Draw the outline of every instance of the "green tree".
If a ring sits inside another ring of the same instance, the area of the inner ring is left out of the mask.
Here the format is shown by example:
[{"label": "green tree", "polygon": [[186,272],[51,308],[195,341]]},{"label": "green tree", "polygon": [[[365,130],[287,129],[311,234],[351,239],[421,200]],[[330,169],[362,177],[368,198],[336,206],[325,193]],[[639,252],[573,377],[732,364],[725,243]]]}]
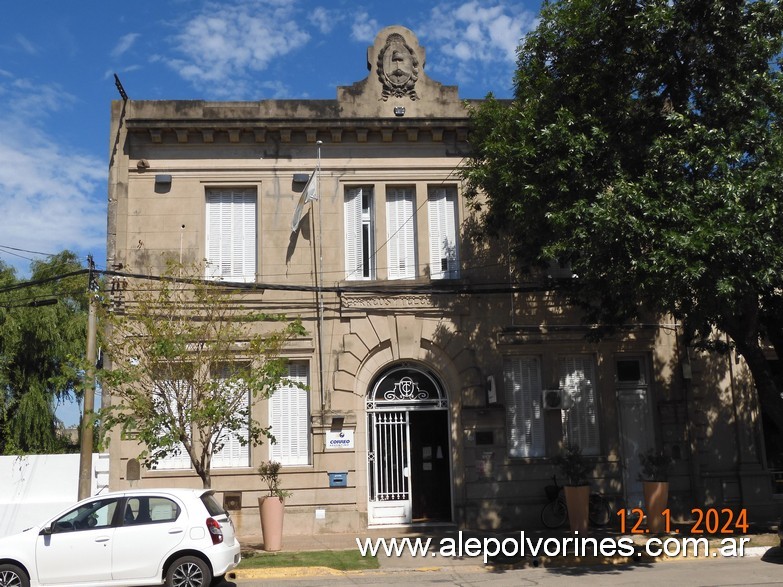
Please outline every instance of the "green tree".
[{"label": "green tree", "polygon": [[[101,371],[105,399],[110,396],[111,405],[102,408],[100,418],[104,435],[119,425],[124,435],[133,435],[143,444],[139,457],[145,466],[152,467],[161,459],[184,451],[206,489],[211,486],[211,458],[232,434],[241,442],[256,445],[268,438],[274,441],[269,428],[260,426],[251,416],[254,405],[268,397],[287,375],[287,363],[280,353],[287,342],[306,333],[300,320],[266,314],[253,309],[251,294],[222,284],[203,280],[204,271],[202,266],[183,266],[172,263],[160,280],[131,280],[122,304],[111,304],[102,319],[109,330],[104,344],[111,362],[110,368]],[[236,433],[247,430],[247,438]]]},{"label": "green tree", "polygon": [[[81,378],[86,336],[86,277],[80,274],[83,269],[74,253],[65,251],[44,261],[33,261],[30,281],[19,281],[10,267],[0,264],[0,450],[4,454],[35,453],[57,453],[69,449],[61,433],[62,426],[55,414],[57,402],[72,401],[81,394]],[[58,300],[54,305],[40,305],[42,300]]]},{"label": "green tree", "polygon": [[725,332],[749,365],[766,415],[783,431],[783,399],[763,347],[767,340],[783,357],[783,145],[781,127],[783,100],[779,60],[783,36],[783,16],[777,1],[679,0],[573,0],[545,3],[538,27],[525,38],[519,50],[514,99],[505,103],[491,98],[473,113],[472,157],[463,173],[473,202],[490,234],[508,234],[525,263],[533,266],[553,259],[568,263],[578,278],[563,286],[571,301],[582,308],[588,321],[609,326],[650,314],[669,313],[682,320],[692,343],[714,348],[722,346],[715,332]]}]

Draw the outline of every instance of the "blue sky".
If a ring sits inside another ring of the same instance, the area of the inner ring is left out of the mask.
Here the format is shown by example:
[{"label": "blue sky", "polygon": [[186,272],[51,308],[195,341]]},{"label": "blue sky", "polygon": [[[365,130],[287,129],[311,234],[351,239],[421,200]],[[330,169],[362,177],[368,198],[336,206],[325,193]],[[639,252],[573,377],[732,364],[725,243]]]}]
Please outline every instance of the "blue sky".
[{"label": "blue sky", "polygon": [[[335,99],[337,86],[347,86],[367,77],[366,50],[382,27],[402,24],[413,31],[426,51],[425,71],[430,78],[448,85],[458,85],[461,98],[483,98],[489,91],[500,97],[511,97],[516,48],[521,38],[535,25],[540,2],[533,0],[356,1],[238,0],[211,2],[196,0],[138,0],[122,3],[103,0],[31,0],[27,2],[2,2],[3,17],[0,21],[0,259],[26,277],[31,261],[68,248],[84,258],[92,253],[99,268],[105,268],[106,203],[109,145],[110,102],[119,98],[112,74],[118,74],[130,99]],[[72,423],[76,408],[64,412],[63,419]]]},{"label": "blue sky", "polygon": [[106,188],[108,162],[110,101],[118,98],[112,74],[117,73],[131,99],[209,99],[213,100],[295,98],[334,99],[337,85],[349,85],[367,76],[365,51],[381,28],[398,23],[414,31],[427,52],[426,74],[441,83],[459,86],[461,98],[481,98],[491,91],[498,97],[510,97],[516,45],[521,37],[534,25],[539,7],[538,1],[354,1],[238,0],[214,2],[191,0],[138,0],[127,3],[92,0],[32,0],[28,2],[3,2],[3,17],[0,23],[0,260],[16,268],[18,276],[27,276],[30,260],[68,248],[84,257],[91,252],[100,268],[105,265]]}]

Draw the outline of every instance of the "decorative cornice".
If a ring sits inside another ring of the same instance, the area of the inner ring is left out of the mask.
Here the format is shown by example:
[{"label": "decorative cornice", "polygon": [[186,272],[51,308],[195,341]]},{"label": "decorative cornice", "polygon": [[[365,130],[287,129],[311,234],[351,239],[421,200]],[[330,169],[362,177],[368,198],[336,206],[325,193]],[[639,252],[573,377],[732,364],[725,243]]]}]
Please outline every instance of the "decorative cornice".
[{"label": "decorative cornice", "polygon": [[291,143],[314,144],[319,140],[331,143],[354,142],[360,143],[375,142],[387,143],[399,138],[408,142],[431,141],[437,143],[445,141],[467,143],[470,127],[469,122],[467,118],[437,120],[409,119],[402,121],[358,120],[353,123],[342,121],[325,121],[317,126],[310,123],[281,123],[265,121],[218,121],[148,120],[137,119],[127,121],[129,133],[146,135],[149,142],[159,144],[228,144]]}]

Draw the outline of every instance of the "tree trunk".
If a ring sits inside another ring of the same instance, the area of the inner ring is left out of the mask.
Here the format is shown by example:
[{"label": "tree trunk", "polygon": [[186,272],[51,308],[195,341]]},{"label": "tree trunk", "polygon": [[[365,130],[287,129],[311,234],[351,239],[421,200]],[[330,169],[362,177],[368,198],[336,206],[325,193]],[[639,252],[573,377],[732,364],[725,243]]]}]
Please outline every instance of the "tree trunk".
[{"label": "tree trunk", "polygon": [[739,306],[740,311],[736,316],[726,319],[719,327],[731,337],[736,346],[737,351],[745,360],[753,377],[762,411],[767,418],[772,421],[779,431],[783,433],[783,399],[780,394],[780,389],[768,359],[761,345],[762,332],[760,326],[763,319],[758,295],[749,291]]},{"label": "tree trunk", "polygon": [[210,470],[201,466],[196,466],[196,472],[202,481],[202,485],[204,489],[211,489],[211,477]]},{"label": "tree trunk", "polygon": [[777,382],[770,367],[769,362],[759,345],[755,345],[755,348],[745,348],[737,342],[737,349],[747,363],[754,380],[763,412],[777,427],[779,431],[783,432],[783,404]]},{"label": "tree trunk", "polygon": [[194,457],[193,453],[190,448],[186,446],[193,466],[195,471],[202,481],[202,485],[204,489],[211,489],[211,480],[210,467],[211,461],[208,459],[206,463]]},{"label": "tree trunk", "polygon": [[752,374],[762,410],[765,416],[775,424],[779,431],[783,433],[783,401],[778,384],[765,352],[761,346],[758,333],[752,331],[745,322],[745,327],[733,328],[729,326],[724,329],[733,340],[736,345],[737,352],[744,358]]}]

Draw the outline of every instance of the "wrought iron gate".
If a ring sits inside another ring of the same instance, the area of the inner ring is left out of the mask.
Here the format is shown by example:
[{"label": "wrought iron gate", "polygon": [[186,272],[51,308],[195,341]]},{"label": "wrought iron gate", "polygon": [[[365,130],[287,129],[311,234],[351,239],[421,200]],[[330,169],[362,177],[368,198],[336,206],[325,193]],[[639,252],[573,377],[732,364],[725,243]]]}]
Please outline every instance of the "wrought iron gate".
[{"label": "wrought iron gate", "polygon": [[368,464],[370,470],[369,501],[375,504],[372,508],[370,523],[404,523],[410,521],[410,481],[408,471],[410,459],[409,451],[410,439],[408,411],[381,411],[369,413]]},{"label": "wrought iron gate", "polygon": [[410,411],[415,410],[447,410],[447,400],[433,376],[405,365],[393,368],[380,377],[367,397],[368,435],[368,521],[370,525],[411,523],[412,506],[410,465],[411,461],[411,424]]}]

